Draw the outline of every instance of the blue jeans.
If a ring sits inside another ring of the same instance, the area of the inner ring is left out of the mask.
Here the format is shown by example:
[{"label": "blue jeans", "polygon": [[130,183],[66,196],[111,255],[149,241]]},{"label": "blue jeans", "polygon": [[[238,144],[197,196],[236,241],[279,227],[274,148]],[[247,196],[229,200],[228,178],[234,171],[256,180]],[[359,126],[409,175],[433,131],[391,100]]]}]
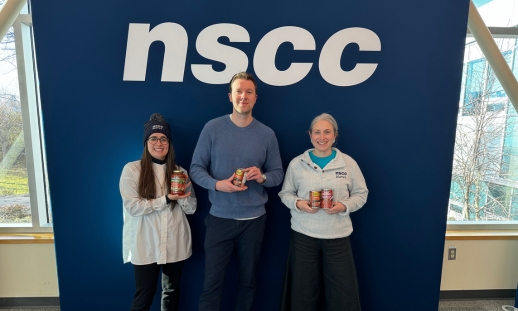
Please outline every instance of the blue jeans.
[{"label": "blue jeans", "polygon": [[252,220],[240,220],[219,218],[209,214],[205,220],[206,227],[205,248],[205,272],[204,287],[199,303],[199,311],[213,311],[220,310],[220,306],[225,274],[227,266],[233,252],[235,251],[237,260],[238,276],[238,289],[235,310],[240,311],[244,311],[251,310],[256,290],[256,272],[263,240],[265,228],[266,214]]}]

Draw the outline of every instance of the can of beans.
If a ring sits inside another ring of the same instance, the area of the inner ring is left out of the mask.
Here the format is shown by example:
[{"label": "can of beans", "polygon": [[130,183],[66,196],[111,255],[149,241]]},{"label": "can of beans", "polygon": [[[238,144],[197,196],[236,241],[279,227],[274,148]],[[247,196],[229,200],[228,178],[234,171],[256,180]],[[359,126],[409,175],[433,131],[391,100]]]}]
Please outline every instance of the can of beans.
[{"label": "can of beans", "polygon": [[235,176],[233,180],[233,185],[238,186],[236,187],[240,187],[243,185],[244,173],[242,168],[238,168],[235,172]]},{"label": "can of beans", "polygon": [[309,194],[309,206],[312,208],[320,208],[321,206],[321,191],[317,190],[319,191],[310,191]]},{"label": "can of beans", "polygon": [[321,207],[324,208],[332,208],[333,206],[333,190],[331,189],[322,189],[321,196]]},{"label": "can of beans", "polygon": [[172,175],[171,178],[171,194],[180,195],[181,195],[185,194],[185,190],[187,175],[185,174],[180,170],[174,170]]}]

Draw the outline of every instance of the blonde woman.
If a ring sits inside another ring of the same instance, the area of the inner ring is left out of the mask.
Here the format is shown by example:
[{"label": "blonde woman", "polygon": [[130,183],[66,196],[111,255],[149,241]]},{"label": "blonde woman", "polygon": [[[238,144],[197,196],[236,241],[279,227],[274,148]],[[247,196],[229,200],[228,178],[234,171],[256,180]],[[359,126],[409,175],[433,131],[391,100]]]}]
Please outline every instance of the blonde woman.
[{"label": "blonde woman", "polygon": [[[349,237],[353,230],[349,215],[360,208],[365,204],[368,193],[364,178],[357,164],[352,158],[333,147],[338,136],[338,126],[336,120],[330,115],[324,113],[314,118],[310,125],[309,136],[314,148],[308,150],[291,161],[287,170],[282,189],[279,195],[283,203],[291,210],[291,228],[290,249],[283,294],[281,310],[306,311],[320,311],[324,303],[326,311],[361,310],[355,266]],[[333,189],[333,206],[327,209],[310,207],[308,199],[311,190]]]}]

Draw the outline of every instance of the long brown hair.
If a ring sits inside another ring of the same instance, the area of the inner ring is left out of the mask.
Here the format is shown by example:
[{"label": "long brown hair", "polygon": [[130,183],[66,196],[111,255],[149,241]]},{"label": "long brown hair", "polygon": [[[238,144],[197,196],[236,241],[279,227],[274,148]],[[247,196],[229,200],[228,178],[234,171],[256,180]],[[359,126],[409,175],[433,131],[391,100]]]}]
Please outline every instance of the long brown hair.
[{"label": "long brown hair", "polygon": [[[153,169],[153,165],[152,157],[148,150],[147,141],[146,142],[143,153],[140,162],[141,166],[141,170],[138,185],[138,189],[139,197],[145,199],[155,199],[156,197],[155,175]],[[164,178],[164,183],[166,186],[166,195],[171,186],[171,176],[174,170],[178,169],[175,162],[175,154],[173,146],[171,140],[169,140],[169,149],[165,159],[166,163],[165,164],[166,170]]]}]

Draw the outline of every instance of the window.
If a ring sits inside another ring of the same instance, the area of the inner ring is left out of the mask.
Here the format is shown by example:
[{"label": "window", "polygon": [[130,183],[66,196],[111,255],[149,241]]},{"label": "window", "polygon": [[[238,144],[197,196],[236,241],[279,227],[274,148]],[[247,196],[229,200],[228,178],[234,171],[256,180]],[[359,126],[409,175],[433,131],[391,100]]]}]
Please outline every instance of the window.
[{"label": "window", "polygon": [[[15,232],[45,232],[52,231],[52,219],[49,201],[47,175],[45,170],[44,145],[40,115],[36,67],[32,41],[32,20],[29,11],[29,5],[26,5],[0,43],[0,230]],[[1,5],[6,0],[0,0]]]},{"label": "window", "polygon": [[464,101],[464,105],[462,110],[463,116],[476,114],[476,110],[475,112],[477,102],[480,101],[483,95],[482,91],[484,87],[478,84],[485,82],[484,75],[485,69],[487,65],[485,59],[479,59],[468,62],[465,66],[466,66],[466,79]]},{"label": "window", "polygon": [[[477,44],[472,37],[468,36],[466,42],[464,61],[463,78],[457,127],[448,213],[448,228],[462,228],[454,225],[476,225],[478,229],[483,225],[496,225],[500,228],[518,228],[518,134],[517,127],[518,117],[513,106]],[[489,26],[506,27],[518,25],[518,5],[514,8],[515,2],[499,0],[479,0],[474,2],[479,8],[480,13]],[[492,33],[505,59],[516,76],[518,76],[518,50],[517,33],[510,35],[505,31],[498,35],[499,28],[493,28]]]}]

